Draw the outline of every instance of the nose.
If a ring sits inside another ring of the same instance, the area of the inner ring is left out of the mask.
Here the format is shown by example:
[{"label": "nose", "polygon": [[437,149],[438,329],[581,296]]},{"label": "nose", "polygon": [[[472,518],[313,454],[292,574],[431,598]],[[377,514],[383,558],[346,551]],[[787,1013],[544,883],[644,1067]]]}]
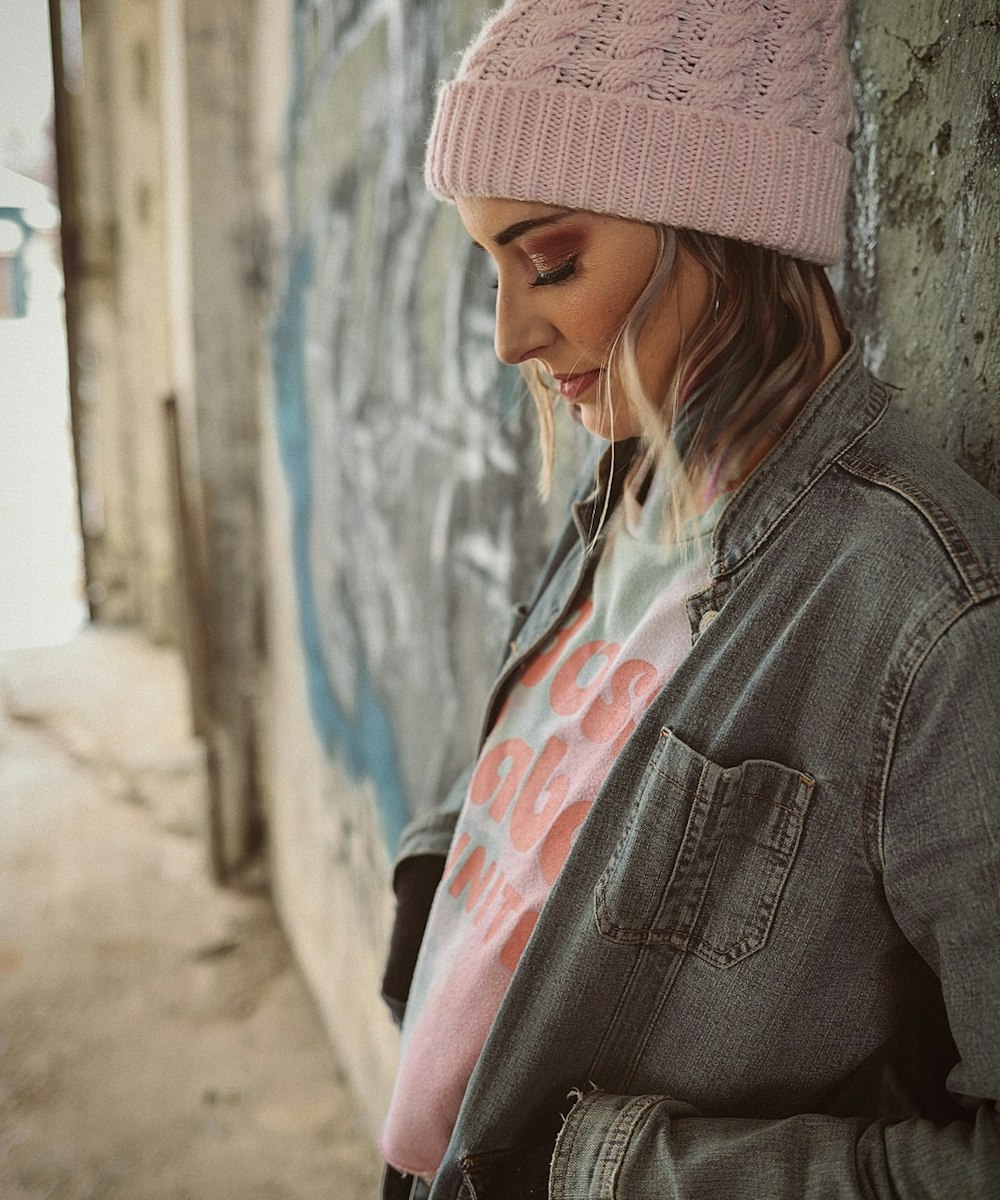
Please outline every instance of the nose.
[{"label": "nose", "polygon": [[530,295],[524,295],[524,289],[507,288],[501,280],[497,293],[494,346],[497,357],[504,363],[515,365],[533,358],[543,357],[554,336],[553,328]]}]

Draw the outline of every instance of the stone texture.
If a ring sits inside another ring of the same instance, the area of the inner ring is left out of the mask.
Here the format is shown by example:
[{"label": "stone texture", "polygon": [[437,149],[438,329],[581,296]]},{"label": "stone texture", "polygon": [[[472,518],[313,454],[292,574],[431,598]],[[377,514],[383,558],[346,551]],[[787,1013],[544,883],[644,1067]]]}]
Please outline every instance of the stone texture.
[{"label": "stone texture", "polygon": [[984,485],[1000,494],[1000,120],[1000,18],[993,0],[925,0],[917,5],[897,0],[861,0],[855,5],[853,55],[858,84],[851,245],[845,269],[845,298],[871,367],[904,390],[900,400],[930,437]]}]

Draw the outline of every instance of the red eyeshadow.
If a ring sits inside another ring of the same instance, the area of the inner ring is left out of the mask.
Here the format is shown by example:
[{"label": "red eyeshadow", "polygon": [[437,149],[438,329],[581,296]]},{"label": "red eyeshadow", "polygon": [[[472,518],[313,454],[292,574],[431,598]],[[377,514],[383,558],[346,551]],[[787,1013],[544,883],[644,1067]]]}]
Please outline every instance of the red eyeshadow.
[{"label": "red eyeshadow", "polygon": [[584,235],[578,230],[567,230],[559,229],[545,233],[541,232],[526,239],[522,243],[524,251],[536,266],[542,264],[548,267],[560,263],[575,254],[579,254],[584,245]]}]

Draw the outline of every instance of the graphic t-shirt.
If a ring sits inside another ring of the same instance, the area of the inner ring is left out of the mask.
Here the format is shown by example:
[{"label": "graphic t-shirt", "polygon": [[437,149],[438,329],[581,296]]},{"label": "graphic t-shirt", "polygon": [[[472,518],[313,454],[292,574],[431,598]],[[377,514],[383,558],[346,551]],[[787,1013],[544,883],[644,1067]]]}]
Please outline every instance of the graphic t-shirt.
[{"label": "graphic t-shirt", "polygon": [[386,1161],[407,1174],[433,1175],[444,1155],[472,1072],[509,983],[549,893],[613,763],[642,715],[691,647],[685,598],[709,584],[705,556],[709,532],[723,503],[719,500],[700,521],[701,538],[666,547],[660,537],[661,500],[654,494],[641,507],[630,494],[594,575],[592,590],[522,668],[478,759],[427,927],[409,997],[396,1082],[379,1144]]}]

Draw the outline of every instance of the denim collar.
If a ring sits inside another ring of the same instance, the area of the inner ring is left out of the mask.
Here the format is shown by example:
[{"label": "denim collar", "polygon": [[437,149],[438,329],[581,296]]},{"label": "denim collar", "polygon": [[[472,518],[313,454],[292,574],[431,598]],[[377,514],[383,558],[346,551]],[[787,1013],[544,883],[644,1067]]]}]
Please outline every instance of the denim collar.
[{"label": "denim collar", "polygon": [[888,387],[873,378],[864,366],[857,341],[852,337],[848,350],[799,413],[790,428],[735,493],[719,519],[713,539],[714,557],[709,573],[715,578],[733,571],[758,550],[817,481],[846,451],[869,432],[883,416],[889,403]]}]

